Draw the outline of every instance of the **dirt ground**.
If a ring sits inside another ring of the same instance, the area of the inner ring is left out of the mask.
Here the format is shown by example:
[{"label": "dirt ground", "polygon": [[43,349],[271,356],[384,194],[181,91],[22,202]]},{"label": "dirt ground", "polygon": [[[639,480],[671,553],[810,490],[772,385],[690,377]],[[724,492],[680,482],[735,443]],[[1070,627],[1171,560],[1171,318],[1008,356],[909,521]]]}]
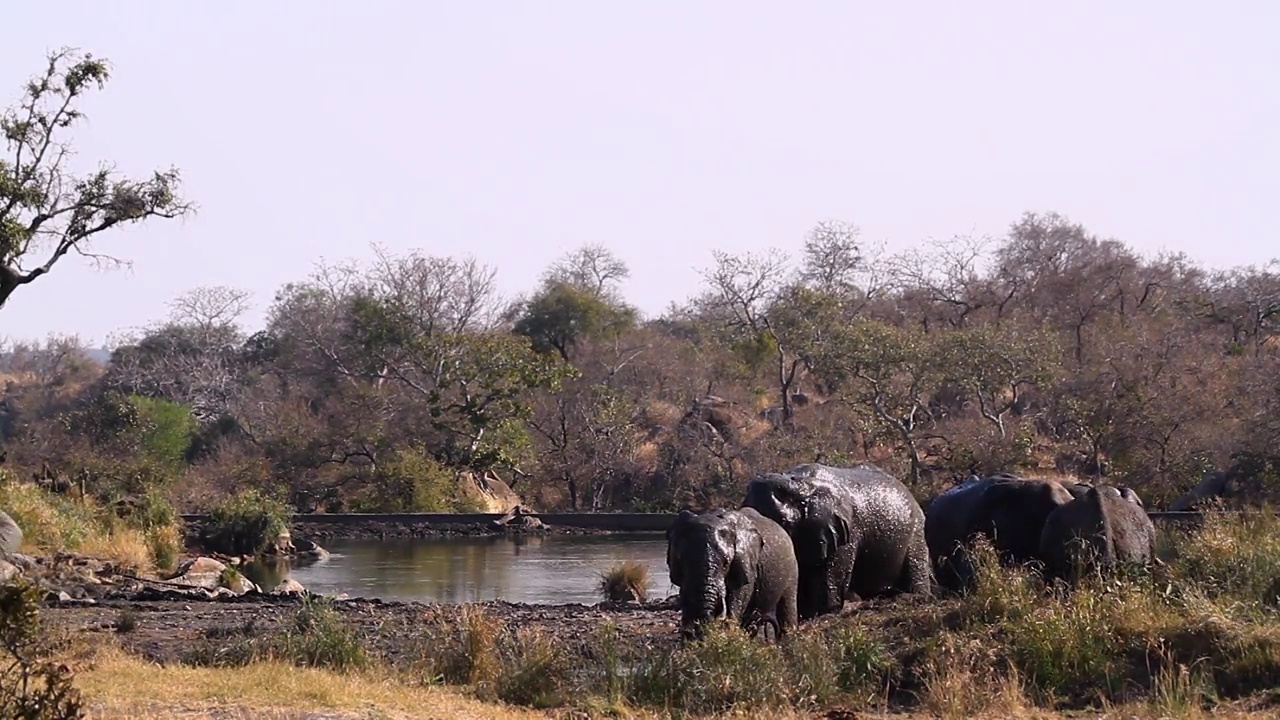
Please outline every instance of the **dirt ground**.
[{"label": "dirt ground", "polygon": [[[298,599],[257,596],[214,601],[194,600],[104,600],[92,605],[52,605],[41,612],[47,626],[80,635],[110,637],[127,651],[162,664],[175,663],[204,641],[239,633],[266,633],[283,626],[301,604]],[[653,603],[642,606],[529,605],[500,602],[473,604],[506,620],[509,627],[538,628],[562,638],[587,638],[610,619],[616,624],[624,643],[647,646],[676,642],[679,614],[670,604]],[[334,607],[384,659],[394,662],[413,650],[429,617],[461,612],[463,606],[355,599],[336,602]],[[125,633],[118,630],[122,615],[130,616],[133,627]]]}]

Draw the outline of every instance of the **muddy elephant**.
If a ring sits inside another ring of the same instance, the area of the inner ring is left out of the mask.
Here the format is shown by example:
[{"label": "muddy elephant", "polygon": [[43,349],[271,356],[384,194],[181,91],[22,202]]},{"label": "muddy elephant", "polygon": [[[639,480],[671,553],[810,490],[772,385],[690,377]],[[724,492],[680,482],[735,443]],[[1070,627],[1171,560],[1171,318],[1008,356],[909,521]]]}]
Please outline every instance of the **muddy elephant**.
[{"label": "muddy elephant", "polygon": [[699,514],[682,510],[667,532],[667,560],[671,582],[680,587],[681,633],[684,638],[699,638],[707,621],[716,618],[729,618],[745,628],[761,620],[773,628],[778,639],[796,627],[798,568],[790,539],[781,526],[750,508],[736,510],[719,509]]},{"label": "muddy elephant", "polygon": [[1117,486],[1106,484],[1097,485],[1086,482],[1078,482],[1074,483],[1063,483],[1065,487],[1075,500],[1084,497],[1089,491],[1095,487],[1102,491],[1136,504],[1140,507],[1144,507],[1144,503],[1135,491],[1128,487],[1121,485]]},{"label": "muddy elephant", "polygon": [[1020,564],[1039,559],[1040,538],[1046,520],[1051,513],[1072,501],[1073,496],[1062,483],[1052,479],[1025,479],[1005,473],[987,477],[973,477],[939,495],[927,507],[925,532],[934,571],[940,585],[953,590],[961,589],[972,579],[973,568],[967,549],[973,536],[981,535],[989,540],[1004,564]]},{"label": "muddy elephant", "polygon": [[1109,571],[1122,564],[1150,565],[1156,560],[1156,532],[1153,522],[1141,505],[1126,497],[1120,489],[1109,486],[1096,486],[1049,514],[1041,534],[1039,553],[1045,565],[1046,576],[1075,582],[1083,574],[1096,570]]},{"label": "muddy elephant", "polygon": [[929,596],[933,586],[924,534],[924,515],[917,501],[901,481],[871,464],[844,468],[815,464],[804,464],[782,473],[770,473],[752,479],[742,504],[781,525],[791,537],[799,567],[798,615],[802,620],[840,611],[845,599],[855,594],[863,599],[906,592]]}]

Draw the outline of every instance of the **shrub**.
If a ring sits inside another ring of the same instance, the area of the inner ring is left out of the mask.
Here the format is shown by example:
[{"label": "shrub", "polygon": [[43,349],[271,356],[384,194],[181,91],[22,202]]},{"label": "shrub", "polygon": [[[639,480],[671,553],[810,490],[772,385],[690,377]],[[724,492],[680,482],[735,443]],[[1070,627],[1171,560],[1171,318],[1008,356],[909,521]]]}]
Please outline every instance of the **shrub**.
[{"label": "shrub", "polygon": [[643,705],[682,709],[695,713],[721,713],[729,710],[784,706],[790,704],[792,690],[789,686],[786,661],[779,646],[755,641],[738,627],[730,624],[714,623],[709,625],[701,639],[683,646],[669,653],[658,653],[641,659],[633,677],[631,699]]},{"label": "shrub", "polygon": [[202,533],[202,541],[209,550],[234,555],[256,555],[265,551],[288,527],[291,514],[283,503],[257,490],[247,490],[231,496],[213,508]]},{"label": "shrub", "polygon": [[441,464],[425,451],[414,449],[404,449],[396,452],[390,460],[380,465],[368,488],[352,505],[355,512],[475,512],[483,509],[477,498],[472,497],[459,481],[456,471]]},{"label": "shrub", "polygon": [[498,654],[499,641],[505,629],[503,620],[486,612],[483,608],[465,607],[457,617],[437,616],[428,626],[430,648],[425,655],[422,668],[432,680],[442,680],[447,683],[483,687],[496,681],[501,669]]},{"label": "shrub", "polygon": [[78,499],[46,491],[31,483],[13,481],[11,475],[0,471],[0,503],[24,532],[23,547],[29,551],[45,553],[64,551],[78,552],[136,569],[141,569],[153,565],[164,567],[172,565],[180,548],[177,516],[170,509],[166,512],[157,511],[149,514],[146,523],[137,518],[121,519],[109,509],[99,505],[91,498]]},{"label": "shrub", "polygon": [[1280,519],[1268,510],[1249,515],[1207,513],[1202,524],[1194,530],[1177,532],[1170,546],[1175,576],[1185,584],[1199,588],[1210,597],[1225,597],[1253,604],[1280,604]]},{"label": "shrub", "polygon": [[363,668],[370,663],[358,632],[341,618],[327,598],[303,597],[302,604],[294,615],[292,627],[287,630],[275,655],[301,667],[323,668],[341,671]]},{"label": "shrub", "polygon": [[85,714],[79,693],[73,684],[73,677],[66,667],[45,659],[48,650],[40,643],[43,636],[38,610],[41,591],[37,586],[21,581],[0,585],[0,652],[3,656],[4,671],[0,673],[0,717],[28,720],[69,720],[83,718]]},{"label": "shrub", "polygon": [[647,597],[649,578],[648,568],[645,564],[633,561],[625,561],[616,565],[606,572],[602,573],[599,585],[599,590],[603,599],[607,602],[645,601]]}]

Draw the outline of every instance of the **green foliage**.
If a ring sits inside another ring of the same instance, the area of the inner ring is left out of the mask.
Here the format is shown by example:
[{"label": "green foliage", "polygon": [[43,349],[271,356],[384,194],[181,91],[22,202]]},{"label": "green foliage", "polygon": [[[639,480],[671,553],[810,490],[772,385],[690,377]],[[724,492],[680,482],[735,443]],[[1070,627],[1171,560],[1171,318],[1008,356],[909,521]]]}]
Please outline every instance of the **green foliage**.
[{"label": "green foliage", "polygon": [[202,532],[204,545],[212,551],[233,555],[256,555],[266,551],[288,527],[292,513],[284,503],[256,489],[251,489],[234,494],[213,508]]},{"label": "green foliage", "polygon": [[637,317],[634,309],[609,300],[585,289],[562,282],[552,282],[526,303],[522,314],[512,327],[515,333],[529,338],[535,351],[542,353],[557,352],[565,362],[569,362],[575,347],[584,340],[613,339],[633,326]]},{"label": "green foliage", "polygon": [[63,256],[110,228],[155,217],[177,217],[191,209],[179,196],[180,179],[177,170],[160,171],[143,180],[121,178],[108,166],[81,177],[73,175],[65,163],[72,150],[61,136],[84,117],[77,105],[87,90],[104,87],[110,74],[106,61],[68,49],[51,52],[45,70],[27,83],[23,98],[0,117],[0,125],[9,151],[0,168],[0,308],[17,288],[35,280],[53,267]]},{"label": "green foliage", "polygon": [[134,396],[128,399],[137,407],[139,422],[142,427],[140,442],[142,451],[154,461],[170,465],[177,465],[183,462],[190,447],[197,427],[188,407],[168,400],[138,396]]},{"label": "green foliage", "polygon": [[42,643],[46,639],[39,617],[39,599],[42,592],[38,586],[20,580],[0,585],[0,669],[0,716],[17,720],[71,720],[85,717],[85,710],[71,672],[64,666],[43,658],[48,649]]},{"label": "green foliage", "polygon": [[469,512],[477,510],[476,501],[467,493],[459,482],[458,472],[443,465],[425,451],[414,449],[397,450],[390,460],[381,464],[373,476],[369,490],[353,504],[357,512]]}]

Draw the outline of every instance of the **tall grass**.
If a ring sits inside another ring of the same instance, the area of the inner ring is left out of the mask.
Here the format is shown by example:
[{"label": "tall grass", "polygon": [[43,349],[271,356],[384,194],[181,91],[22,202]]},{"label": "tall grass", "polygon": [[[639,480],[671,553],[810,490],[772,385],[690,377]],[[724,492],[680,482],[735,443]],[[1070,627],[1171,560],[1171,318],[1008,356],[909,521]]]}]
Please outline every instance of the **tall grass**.
[{"label": "tall grass", "polygon": [[171,568],[181,548],[181,533],[176,516],[171,513],[141,522],[141,518],[121,519],[110,509],[100,505],[91,497],[75,497],[48,492],[32,483],[18,481],[10,474],[0,470],[0,505],[14,520],[23,531],[23,551],[42,554],[70,551],[113,562],[119,566],[135,570]]},{"label": "tall grass", "polygon": [[[728,711],[785,715],[845,708],[862,713],[901,708],[938,717],[1032,717],[1065,709],[1125,707],[1125,716],[1193,717],[1245,698],[1265,699],[1280,675],[1280,615],[1268,594],[1277,566],[1271,555],[1280,535],[1280,521],[1226,517],[1207,520],[1203,527],[1171,533],[1165,540],[1169,565],[1149,573],[1088,575],[1070,586],[1045,583],[1033,569],[1003,567],[987,546],[976,548],[973,588],[962,597],[888,601],[852,614],[809,621],[778,643],[763,642],[731,624],[713,622],[702,639],[684,644],[676,640],[674,622],[657,636],[631,634],[608,622],[592,633],[552,634],[541,628],[511,624],[486,606],[434,607],[417,623],[418,643],[393,661],[400,676],[416,683],[458,685],[480,699],[539,708],[569,705],[595,716],[633,712],[696,716]],[[360,669],[378,664],[371,648],[357,655],[358,634],[344,623],[335,607],[314,610],[322,621],[293,620],[276,640],[257,629],[234,633],[229,646],[258,648],[254,652],[221,653],[245,663],[268,659],[313,667]]]}]

